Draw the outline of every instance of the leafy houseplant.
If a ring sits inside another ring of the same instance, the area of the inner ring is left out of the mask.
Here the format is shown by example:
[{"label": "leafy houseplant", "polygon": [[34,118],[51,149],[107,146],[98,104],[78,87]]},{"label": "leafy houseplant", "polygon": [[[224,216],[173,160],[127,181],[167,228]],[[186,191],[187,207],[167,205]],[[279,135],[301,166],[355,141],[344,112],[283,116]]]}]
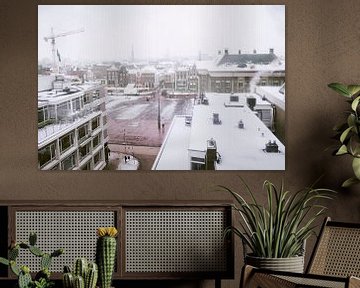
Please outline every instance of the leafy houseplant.
[{"label": "leafy houseplant", "polygon": [[340,146],[334,152],[335,155],[344,155],[348,154],[353,158],[352,163],[353,172],[355,177],[352,177],[343,182],[342,186],[346,187],[350,186],[354,184],[360,183],[360,108],[359,104],[360,100],[360,85],[345,85],[338,83],[332,83],[327,86],[329,87],[341,95],[347,98],[347,102],[350,104],[351,108],[347,113],[348,114],[346,122],[333,128],[338,133],[337,136],[340,142]]},{"label": "leafy houseplant", "polygon": [[[250,257],[272,259],[280,259],[298,257],[301,265],[294,270],[284,269],[292,271],[302,272],[303,266],[303,247],[305,242],[314,232],[315,225],[314,223],[317,218],[324,213],[326,207],[318,204],[318,200],[323,199],[331,199],[331,195],[334,191],[326,189],[305,188],[295,193],[290,193],[290,191],[284,191],[283,183],[279,189],[269,181],[264,181],[264,188],[267,194],[267,202],[266,206],[261,205],[256,199],[254,194],[246,183],[242,180],[244,184],[246,192],[250,197],[252,201],[247,201],[238,193],[224,186],[219,186],[228,192],[235,198],[236,202],[233,207],[240,215],[239,228],[233,226],[226,229],[226,234],[232,232],[241,238],[244,245],[250,249],[251,255],[246,255],[245,262],[254,266],[262,265],[250,263]],[[270,268],[275,270],[277,266]]]},{"label": "leafy houseplant", "polygon": [[[0,257],[0,263],[10,266],[11,270],[18,278],[18,288],[48,288],[53,286],[54,284],[50,279],[51,274],[49,270],[53,257],[57,257],[63,254],[63,249],[58,249],[54,251],[50,254],[46,253],[41,250],[36,246],[37,238],[36,233],[30,233],[29,240],[28,244],[23,242],[17,243],[12,243],[8,253],[8,259]],[[19,249],[25,249],[34,255],[41,258],[40,264],[41,270],[35,275],[35,279],[33,280],[30,274],[30,270],[28,266],[24,265],[20,267],[16,262],[16,260],[19,255]]]}]

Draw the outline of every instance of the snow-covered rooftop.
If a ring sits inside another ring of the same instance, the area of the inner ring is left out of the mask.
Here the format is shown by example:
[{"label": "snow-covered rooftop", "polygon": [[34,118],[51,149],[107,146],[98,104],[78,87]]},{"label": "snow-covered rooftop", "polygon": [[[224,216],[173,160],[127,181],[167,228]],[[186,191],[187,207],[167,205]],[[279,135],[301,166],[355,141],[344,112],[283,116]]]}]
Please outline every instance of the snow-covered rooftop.
[{"label": "snow-covered rooftop", "polygon": [[40,148],[48,144],[53,141],[60,135],[64,135],[79,126],[85,123],[96,116],[101,114],[101,112],[92,112],[90,113],[85,115],[81,117],[76,118],[74,121],[59,123],[50,124],[38,129],[38,147]]},{"label": "snow-covered rooftop", "polygon": [[188,150],[187,150],[189,143],[191,129],[189,125],[185,125],[185,116],[175,116],[162,146],[151,170],[190,170],[190,164],[188,160]]},{"label": "snow-covered rooftop", "polygon": [[[231,94],[206,93],[206,96],[209,101],[209,105],[197,105],[194,107],[191,126],[185,124],[184,118],[179,117],[175,117],[166,139],[163,144],[153,168],[157,170],[190,170],[190,157],[193,156],[197,157],[205,155],[207,147],[207,141],[211,139],[216,140],[217,151],[221,156],[221,162],[215,165],[217,170],[285,170],[285,147],[255,114],[246,106],[225,106]],[[271,153],[265,152],[265,145],[270,141],[276,141],[279,147],[279,153]],[[218,113],[221,121],[220,125],[213,124],[213,113]],[[246,97],[246,94],[234,94],[239,96],[240,102],[244,103],[246,101],[241,97]],[[244,129],[240,129],[237,125],[241,119],[244,124]]]},{"label": "snow-covered rooftop", "polygon": [[285,110],[285,94],[280,93],[280,91],[281,87],[277,86],[257,86],[256,89],[256,93],[261,96],[266,98],[269,101],[277,106],[283,110]]}]

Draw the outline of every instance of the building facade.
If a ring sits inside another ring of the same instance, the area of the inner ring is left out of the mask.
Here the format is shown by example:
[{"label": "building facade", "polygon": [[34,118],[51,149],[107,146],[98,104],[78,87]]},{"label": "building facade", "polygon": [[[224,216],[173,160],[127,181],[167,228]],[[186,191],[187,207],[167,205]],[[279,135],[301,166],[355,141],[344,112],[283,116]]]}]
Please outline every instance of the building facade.
[{"label": "building facade", "polygon": [[253,54],[242,54],[240,50],[239,50],[238,54],[229,54],[229,51],[225,49],[223,54],[220,53],[215,61],[200,61],[197,63],[198,83],[200,92],[234,93],[254,92],[256,86],[281,86],[285,81],[285,63],[276,56],[273,49],[269,49],[269,53],[263,54],[257,54],[255,49]]},{"label": "building facade", "polygon": [[107,123],[105,107],[105,91],[103,86],[96,84],[68,85],[64,79],[58,76],[53,83],[53,89],[38,92],[38,167],[42,170],[103,170],[106,164],[108,150],[107,145],[108,140],[107,129]]}]

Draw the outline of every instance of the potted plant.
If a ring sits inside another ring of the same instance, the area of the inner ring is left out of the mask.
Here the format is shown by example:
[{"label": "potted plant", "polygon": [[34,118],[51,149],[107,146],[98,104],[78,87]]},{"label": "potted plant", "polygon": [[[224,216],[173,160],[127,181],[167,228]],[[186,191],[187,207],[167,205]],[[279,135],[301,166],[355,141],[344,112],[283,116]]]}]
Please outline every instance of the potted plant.
[{"label": "potted plant", "polygon": [[[58,249],[50,253],[46,253],[41,250],[36,244],[37,240],[37,235],[34,233],[30,233],[29,239],[29,243],[21,242],[18,243],[12,242],[8,252],[8,259],[0,257],[0,263],[5,265],[10,266],[11,271],[18,277],[18,288],[49,288],[54,286],[54,282],[51,281],[50,278],[51,273],[49,269],[53,258],[62,255],[64,251],[63,249]],[[16,261],[21,249],[28,250],[32,254],[40,258],[40,266],[41,270],[36,274],[33,280],[30,272],[30,268],[25,265],[19,265]]]},{"label": "potted plant", "polygon": [[354,177],[352,177],[343,182],[342,186],[345,187],[360,183],[360,109],[359,105],[360,99],[360,85],[345,85],[338,83],[332,83],[327,86],[339,94],[347,98],[347,102],[350,104],[351,108],[347,113],[348,114],[346,122],[342,123],[333,128],[337,133],[336,138],[338,138],[340,143],[336,150],[334,151],[334,155],[338,156],[343,155],[350,155],[352,158],[352,166],[354,174]]},{"label": "potted plant", "polygon": [[246,193],[250,196],[251,201],[246,201],[245,198],[238,193],[224,186],[219,186],[230,193],[234,198],[236,202],[233,207],[240,217],[239,227],[227,227],[225,234],[232,232],[242,240],[244,247],[247,247],[250,253],[244,255],[245,263],[256,267],[280,271],[303,272],[304,264],[304,248],[305,242],[314,231],[316,219],[324,213],[326,207],[317,203],[320,199],[331,199],[331,195],[334,191],[326,189],[305,188],[295,193],[291,193],[285,190],[282,183],[280,189],[276,188],[274,184],[267,180],[263,183],[267,196],[267,202],[265,206],[260,204],[247,184],[242,180],[245,186]]}]

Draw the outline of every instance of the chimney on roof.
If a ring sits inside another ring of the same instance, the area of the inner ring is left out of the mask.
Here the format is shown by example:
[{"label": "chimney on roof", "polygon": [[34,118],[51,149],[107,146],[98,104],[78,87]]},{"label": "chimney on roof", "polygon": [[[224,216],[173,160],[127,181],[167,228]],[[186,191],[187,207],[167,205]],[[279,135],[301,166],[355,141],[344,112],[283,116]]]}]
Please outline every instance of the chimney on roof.
[{"label": "chimney on roof", "polygon": [[205,169],[208,170],[215,170],[215,162],[217,159],[217,147],[216,142],[212,137],[211,139],[207,141],[207,149],[205,157]]},{"label": "chimney on roof", "polygon": [[270,54],[274,54],[274,48],[270,48],[269,51]]},{"label": "chimney on roof", "polygon": [[253,51],[253,54],[256,54],[257,52],[255,48]]},{"label": "chimney on roof", "polygon": [[227,55],[228,55],[228,51],[229,52],[227,48],[224,49],[224,54]]},{"label": "chimney on roof", "polygon": [[239,48],[238,52],[239,56],[241,54],[241,50]]}]

